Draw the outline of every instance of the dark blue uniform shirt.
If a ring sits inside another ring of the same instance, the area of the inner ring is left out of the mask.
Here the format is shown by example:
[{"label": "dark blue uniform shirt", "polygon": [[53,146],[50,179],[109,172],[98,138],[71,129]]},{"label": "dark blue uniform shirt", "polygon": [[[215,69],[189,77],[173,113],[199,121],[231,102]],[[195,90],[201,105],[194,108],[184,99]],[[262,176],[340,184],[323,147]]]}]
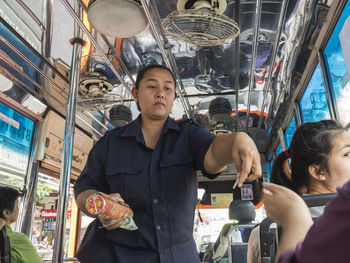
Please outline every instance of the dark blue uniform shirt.
[{"label": "dark blue uniform shirt", "polygon": [[87,163],[81,175],[74,186],[76,196],[87,189],[94,189],[109,194],[118,192],[134,211],[134,220],[139,230],[131,231],[122,229],[108,230],[101,228],[101,223],[97,219],[89,225],[77,255],[81,262],[146,263],[195,263],[200,262],[193,237],[194,214],[197,198],[197,182],[196,171],[200,170],[207,176],[212,178],[216,176],[206,174],[204,168],[204,157],[214,137],[204,128],[191,121],[176,122],[169,117],[164,126],[160,138],[154,150],[146,147],[141,128],[141,120],[140,116],[133,123],[109,132],[94,146],[89,155]]}]

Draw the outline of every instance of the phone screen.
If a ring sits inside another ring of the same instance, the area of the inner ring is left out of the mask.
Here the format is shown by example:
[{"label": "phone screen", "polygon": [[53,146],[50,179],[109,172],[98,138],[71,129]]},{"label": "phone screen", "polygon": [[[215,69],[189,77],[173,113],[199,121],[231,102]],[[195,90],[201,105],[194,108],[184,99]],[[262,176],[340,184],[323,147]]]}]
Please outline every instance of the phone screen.
[{"label": "phone screen", "polygon": [[253,186],[250,184],[243,184],[241,188],[241,199],[244,200],[252,200],[254,199],[253,190]]}]

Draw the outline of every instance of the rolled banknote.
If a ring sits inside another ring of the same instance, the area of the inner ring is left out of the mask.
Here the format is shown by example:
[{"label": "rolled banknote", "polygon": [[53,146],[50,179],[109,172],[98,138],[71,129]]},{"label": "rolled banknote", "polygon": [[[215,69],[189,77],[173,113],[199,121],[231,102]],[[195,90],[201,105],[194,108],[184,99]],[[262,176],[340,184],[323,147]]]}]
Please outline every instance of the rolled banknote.
[{"label": "rolled banknote", "polygon": [[93,215],[97,215],[100,217],[107,219],[112,220],[110,226],[122,220],[123,222],[120,227],[127,230],[134,230],[138,229],[133,219],[133,212],[129,206],[129,205],[123,202],[119,202],[108,195],[100,192],[90,195],[87,200],[86,205],[87,210]]}]

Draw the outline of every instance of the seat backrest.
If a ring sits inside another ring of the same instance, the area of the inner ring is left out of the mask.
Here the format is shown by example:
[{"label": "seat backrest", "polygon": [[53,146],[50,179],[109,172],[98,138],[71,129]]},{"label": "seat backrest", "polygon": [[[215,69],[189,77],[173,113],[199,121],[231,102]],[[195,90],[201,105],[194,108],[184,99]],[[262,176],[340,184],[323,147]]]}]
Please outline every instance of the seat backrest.
[{"label": "seat backrest", "polygon": [[252,231],[255,226],[256,225],[251,225],[251,227],[247,227],[243,229],[242,236],[242,241],[244,242],[248,242],[250,235]]},{"label": "seat backrest", "polygon": [[238,224],[233,227],[235,229],[239,229],[242,233],[242,242],[235,242],[234,240],[230,240],[229,247],[228,256],[229,254],[229,262],[232,263],[236,263],[234,262],[241,263],[245,263],[247,262],[247,258],[248,242],[250,234],[255,225],[256,224]]},{"label": "seat backrest", "polygon": [[241,263],[247,263],[247,257],[248,243],[234,243],[230,245],[229,252],[229,262],[232,263],[236,263],[234,262]]},{"label": "seat backrest", "polygon": [[273,263],[275,260],[275,255],[277,243],[276,230],[276,228],[272,228],[271,225],[275,223],[274,222],[271,218],[267,217],[260,223],[260,234],[259,232],[260,240],[261,262],[264,263]]},{"label": "seat backrest", "polygon": [[11,261],[11,257],[10,242],[9,238],[6,233],[6,229],[7,228],[3,227],[0,232],[0,263],[10,263]]}]

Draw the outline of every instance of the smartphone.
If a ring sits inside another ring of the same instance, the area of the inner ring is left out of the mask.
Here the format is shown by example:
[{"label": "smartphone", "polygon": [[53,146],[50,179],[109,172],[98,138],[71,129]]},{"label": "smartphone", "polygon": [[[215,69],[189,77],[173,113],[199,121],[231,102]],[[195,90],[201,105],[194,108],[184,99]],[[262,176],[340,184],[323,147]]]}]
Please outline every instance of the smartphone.
[{"label": "smartphone", "polygon": [[236,200],[247,200],[252,201],[254,205],[258,204],[260,202],[262,194],[262,189],[263,185],[262,184],[263,180],[262,177],[254,181],[245,183],[240,187],[236,187],[233,191],[233,199]]}]

